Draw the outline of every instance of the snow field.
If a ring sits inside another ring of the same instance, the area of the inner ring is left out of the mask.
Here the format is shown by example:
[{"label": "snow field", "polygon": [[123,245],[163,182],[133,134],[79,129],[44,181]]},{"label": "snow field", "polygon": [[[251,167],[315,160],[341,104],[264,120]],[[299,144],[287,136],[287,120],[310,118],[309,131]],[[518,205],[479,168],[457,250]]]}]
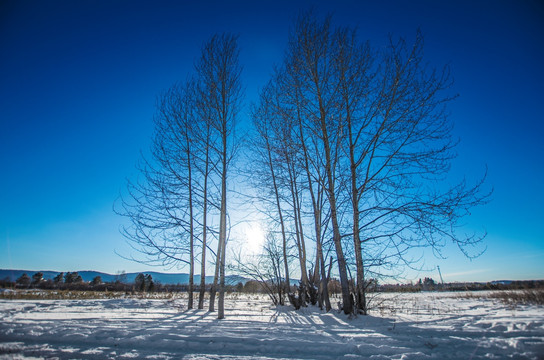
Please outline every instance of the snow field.
[{"label": "snow field", "polygon": [[480,297],[468,297],[458,293],[418,293],[414,294],[383,294],[373,300],[375,307],[370,316],[350,317],[335,311],[325,313],[314,306],[295,311],[289,306],[272,306],[264,295],[233,295],[226,300],[226,320],[216,320],[217,314],[201,310],[186,310],[186,298],[158,299],[134,298],[69,300],[0,300],[0,359],[28,359],[35,358],[84,359],[131,358],[150,359],[381,359],[544,359],[544,310],[542,306],[508,306],[495,299],[488,299],[483,292]]}]

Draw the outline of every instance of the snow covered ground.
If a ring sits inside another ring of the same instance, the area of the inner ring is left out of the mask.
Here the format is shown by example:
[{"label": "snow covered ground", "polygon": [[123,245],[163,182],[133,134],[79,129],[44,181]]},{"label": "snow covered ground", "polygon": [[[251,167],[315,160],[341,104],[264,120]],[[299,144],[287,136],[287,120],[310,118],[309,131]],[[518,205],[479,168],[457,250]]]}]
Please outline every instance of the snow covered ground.
[{"label": "snow covered ground", "polygon": [[133,298],[75,300],[0,300],[0,359],[34,358],[87,359],[123,358],[170,359],[389,359],[544,359],[544,308],[540,306],[520,306],[513,308],[494,299],[488,299],[485,293],[477,293],[477,297],[466,297],[459,293],[419,293],[415,294],[386,294],[375,300],[376,307],[370,316],[348,317],[335,311],[326,314],[313,306],[296,312],[290,307],[272,307],[266,297],[257,295],[231,295],[227,301],[226,320],[216,320],[216,314],[201,310],[186,310],[186,300],[182,298],[166,299]]}]

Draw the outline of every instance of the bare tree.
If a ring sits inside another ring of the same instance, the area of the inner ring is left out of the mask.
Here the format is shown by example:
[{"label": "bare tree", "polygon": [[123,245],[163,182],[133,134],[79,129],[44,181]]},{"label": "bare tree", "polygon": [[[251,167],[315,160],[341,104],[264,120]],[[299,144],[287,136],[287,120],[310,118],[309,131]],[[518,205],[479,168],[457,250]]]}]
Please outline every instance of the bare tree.
[{"label": "bare tree", "polygon": [[259,254],[243,257],[240,253],[235,257],[234,264],[230,266],[231,270],[242,276],[248,277],[256,281],[267,294],[274,305],[284,305],[284,297],[286,289],[284,285],[282,270],[284,258],[286,259],[283,254],[283,246],[278,240],[274,232],[268,231],[266,237],[265,243]]},{"label": "bare tree", "polygon": [[[338,44],[334,58],[335,69],[338,79],[338,87],[339,97],[341,101],[340,106],[342,110],[340,114],[347,130],[347,143],[349,160],[351,201],[353,216],[352,226],[353,232],[354,252],[356,264],[356,305],[366,313],[366,300],[364,288],[365,275],[359,231],[359,195],[357,191],[357,169],[359,162],[354,158],[361,132],[357,133],[354,124],[354,113],[360,105],[358,101],[364,99],[371,90],[369,84],[372,75],[370,69],[373,59],[367,44],[360,46],[356,41],[355,32],[348,29],[342,29],[335,32],[335,39]],[[361,128],[368,124],[361,124]]]},{"label": "bare tree", "polygon": [[[256,161],[252,163],[252,177],[257,186],[270,188],[268,193],[274,198],[275,207],[268,215],[278,221],[283,243],[283,251],[287,288],[289,289],[290,278],[287,259],[288,249],[287,240],[289,231],[295,241],[295,245],[298,256],[301,280],[300,294],[302,299],[302,304],[306,305],[306,293],[310,290],[307,266],[306,242],[303,217],[303,193],[305,185],[302,178],[303,168],[300,163],[301,159],[300,148],[296,138],[296,119],[293,113],[282,106],[282,90],[279,78],[274,79],[263,89],[258,106],[255,106],[252,113],[253,123],[257,133],[250,145]],[[255,177],[255,164],[259,170],[259,165],[264,176]],[[276,75],[281,76],[281,72]]]},{"label": "bare tree", "polygon": [[206,109],[212,131],[216,133],[219,139],[217,143],[211,144],[211,148],[218,160],[217,174],[220,179],[220,205],[219,234],[218,249],[216,255],[216,272],[210,302],[210,310],[213,310],[213,305],[218,278],[219,277],[218,319],[224,318],[225,264],[227,236],[227,184],[229,167],[235,153],[234,132],[242,95],[240,78],[241,68],[238,62],[238,50],[236,37],[228,34],[214,35],[209,42],[203,48],[201,57],[196,67],[199,84],[199,104]]},{"label": "bare tree", "polygon": [[[282,125],[278,120],[277,107],[275,103],[277,99],[276,89],[271,82],[262,92],[259,105],[253,108],[252,114],[253,124],[257,132],[257,136],[251,141],[252,151],[255,156],[257,164],[264,168],[263,175],[258,177],[255,176],[255,170],[259,171],[258,167],[252,166],[252,178],[260,182],[256,186],[262,187],[268,185],[270,192],[274,199],[274,209],[271,217],[279,223],[282,242],[282,247],[285,281],[285,293],[288,293],[290,288],[290,281],[288,255],[287,233],[282,206],[282,196],[278,179],[278,162],[276,153],[278,148],[277,142],[274,135],[274,128]],[[283,302],[283,298],[280,298],[280,302]]]},{"label": "bare tree", "polygon": [[200,284],[199,295],[198,309],[204,309],[204,300],[206,285],[206,257],[208,242],[208,217],[209,213],[208,206],[209,202],[208,193],[209,184],[212,170],[215,165],[211,157],[210,150],[211,145],[214,140],[212,134],[208,113],[205,107],[200,105],[197,100],[197,109],[199,114],[200,124],[197,137],[201,140],[198,142],[202,145],[201,158],[197,164],[201,165],[196,167],[201,172],[202,194],[202,215],[201,252],[201,270],[200,274],[201,278]]},{"label": "bare tree", "polygon": [[298,125],[299,134],[298,140],[302,149],[302,164],[303,170],[306,175],[307,187],[310,196],[313,219],[316,248],[316,256],[314,266],[314,274],[312,280],[312,284],[319,283],[318,299],[321,309],[325,303],[326,311],[331,311],[331,306],[328,291],[327,277],[325,269],[323,254],[323,242],[324,232],[327,230],[328,218],[325,213],[325,192],[322,170],[318,168],[314,168],[315,162],[311,159],[306,142],[306,137],[299,111],[296,116]]},{"label": "bare tree", "polygon": [[144,179],[138,182],[128,182],[128,196],[121,198],[121,209],[115,210],[130,220],[130,225],[122,228],[122,232],[133,248],[143,254],[143,258],[131,259],[147,264],[169,266],[177,266],[181,263],[189,266],[189,309],[193,306],[194,247],[196,235],[194,229],[194,198],[195,188],[193,178],[194,157],[191,143],[193,126],[195,119],[191,81],[173,86],[159,97],[155,119],[155,130],[150,162],[144,159],[140,169]]},{"label": "bare tree", "polygon": [[280,132],[279,136],[281,153],[281,162],[285,168],[283,173],[285,178],[283,180],[290,196],[289,200],[292,210],[292,221],[294,225],[294,234],[298,255],[301,277],[301,299],[304,306],[306,302],[306,295],[309,285],[307,267],[306,245],[305,242],[301,210],[302,204],[302,193],[299,185],[301,168],[298,162],[299,155],[298,148],[295,144],[292,137],[294,124],[292,117],[284,114],[281,125],[277,128]]},{"label": "bare tree", "polygon": [[337,178],[336,174],[339,163],[339,146],[342,134],[341,124],[335,120],[335,92],[331,62],[331,43],[330,18],[320,24],[309,16],[301,16],[295,26],[289,42],[285,65],[288,76],[294,79],[290,82],[297,87],[291,90],[299,99],[301,117],[310,131],[307,135],[314,138],[314,150],[320,160],[324,160],[322,166],[324,170],[325,178],[323,184],[328,201],[339,275],[342,289],[343,309],[345,313],[351,313],[353,306],[350,295],[346,264],[342,242],[342,237],[339,219]]}]

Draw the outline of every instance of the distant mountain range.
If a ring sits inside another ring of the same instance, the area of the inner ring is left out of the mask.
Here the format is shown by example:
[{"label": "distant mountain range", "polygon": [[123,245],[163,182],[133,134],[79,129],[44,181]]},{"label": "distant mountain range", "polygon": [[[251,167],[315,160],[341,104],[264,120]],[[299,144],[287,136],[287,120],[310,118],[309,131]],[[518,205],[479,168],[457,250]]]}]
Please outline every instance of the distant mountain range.
[{"label": "distant mountain range", "polygon": [[[92,281],[96,276],[100,276],[103,282],[114,282],[122,277],[123,277],[122,281],[128,283],[132,283],[140,272],[128,273],[114,275],[106,273],[94,271],[77,271],[77,272],[85,282]],[[189,280],[189,274],[183,273],[141,272],[142,273],[151,275],[154,281],[163,284],[175,285],[176,284],[188,284]],[[53,279],[61,272],[55,271],[40,271],[18,270],[0,269],[0,279],[8,279],[11,281],[16,281],[25,272],[29,277],[38,272],[42,272],[45,280]],[[235,285],[241,282],[244,284],[248,281],[248,279],[235,275],[230,275],[225,278],[226,285]],[[194,282],[196,285],[200,284],[201,279],[199,275],[194,275]],[[213,282],[213,276],[206,276],[206,283],[209,284]]]}]

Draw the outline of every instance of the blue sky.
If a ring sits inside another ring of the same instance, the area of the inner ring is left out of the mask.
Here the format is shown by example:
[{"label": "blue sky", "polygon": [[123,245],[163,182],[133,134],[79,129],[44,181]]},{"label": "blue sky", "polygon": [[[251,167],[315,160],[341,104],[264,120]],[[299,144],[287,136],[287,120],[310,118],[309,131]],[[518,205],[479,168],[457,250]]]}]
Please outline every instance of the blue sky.
[{"label": "blue sky", "polygon": [[113,203],[126,184],[126,177],[136,177],[135,163],[148,149],[153,129],[152,119],[157,95],[175,82],[187,78],[203,43],[214,33],[228,31],[239,35],[247,104],[256,98],[257,91],[266,82],[274,64],[281,61],[290,25],[299,12],[314,7],[319,13],[332,13],[336,24],[357,26],[360,37],[380,47],[390,34],[413,39],[419,27],[425,36],[425,56],[431,66],[450,65],[455,81],[452,91],[461,95],[450,107],[456,137],[460,136],[459,155],[452,167],[452,179],[478,180],[488,166],[488,184],[495,188],[491,204],[475,210],[466,221],[466,232],[487,230],[486,253],[473,261],[466,259],[452,246],[445,261],[426,256],[427,267],[440,266],[446,281],[544,278],[544,232],[542,225],[544,194],[544,107],[544,5],[537,1],[322,1],[152,1],[82,1],[1,1],[0,6],[0,210],[0,268],[67,271],[91,269],[113,273],[120,271],[144,271],[150,268],[120,258],[114,251],[127,254],[129,250],[118,230],[122,220],[112,212]]}]

